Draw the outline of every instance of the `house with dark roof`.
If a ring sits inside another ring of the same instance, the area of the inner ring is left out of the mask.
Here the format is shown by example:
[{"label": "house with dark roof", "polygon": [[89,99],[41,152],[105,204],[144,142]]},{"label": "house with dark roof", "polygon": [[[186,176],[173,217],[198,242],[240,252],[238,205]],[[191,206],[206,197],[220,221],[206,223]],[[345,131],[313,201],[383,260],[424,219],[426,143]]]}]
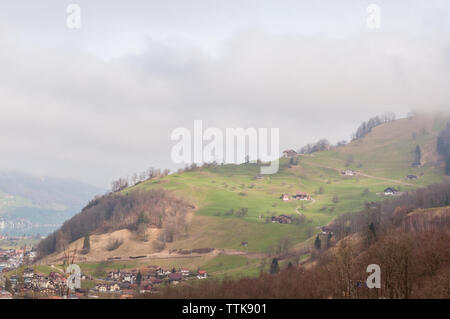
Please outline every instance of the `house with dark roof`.
[{"label": "house with dark roof", "polygon": [[325,226],[321,226],[320,228],[323,234],[333,234],[333,231],[331,227]]},{"label": "house with dark roof", "polygon": [[384,190],[384,195],[395,195],[398,191],[395,189],[391,187],[389,187]]},{"label": "house with dark roof", "polygon": [[292,196],[293,199],[300,200],[309,200],[311,199],[308,193],[304,192],[297,192],[296,194]]},{"label": "house with dark roof", "polygon": [[284,215],[281,215],[277,216],[272,216],[272,223],[288,224],[292,223],[292,218],[290,216]]}]

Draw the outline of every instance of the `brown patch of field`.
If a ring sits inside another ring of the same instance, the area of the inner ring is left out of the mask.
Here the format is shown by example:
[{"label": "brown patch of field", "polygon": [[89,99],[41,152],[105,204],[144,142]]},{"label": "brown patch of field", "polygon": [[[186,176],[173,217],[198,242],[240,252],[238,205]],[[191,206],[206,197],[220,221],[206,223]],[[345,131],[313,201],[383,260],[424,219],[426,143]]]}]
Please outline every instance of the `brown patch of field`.
[{"label": "brown patch of field", "polygon": [[[155,250],[152,245],[161,230],[156,228],[147,228],[147,241],[143,241],[138,238],[135,233],[127,229],[124,229],[108,233],[90,236],[90,250],[88,254],[81,254],[84,238],[81,238],[70,244],[68,248],[72,255],[75,250],[77,250],[76,261],[81,262],[106,261],[108,258],[121,257],[121,259],[129,259],[130,256],[140,256],[155,253]],[[45,258],[44,263],[57,263],[62,261],[64,257],[64,252],[53,254]],[[119,239],[122,243],[119,247],[111,251],[108,249],[111,242]]]}]

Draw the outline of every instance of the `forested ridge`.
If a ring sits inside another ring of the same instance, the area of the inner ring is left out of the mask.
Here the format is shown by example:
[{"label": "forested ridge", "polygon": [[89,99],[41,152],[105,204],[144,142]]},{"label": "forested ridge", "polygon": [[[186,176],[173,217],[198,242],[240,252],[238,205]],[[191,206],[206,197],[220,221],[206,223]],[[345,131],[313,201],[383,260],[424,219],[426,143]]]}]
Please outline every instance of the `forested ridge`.
[{"label": "forested ridge", "polygon": [[143,234],[148,227],[154,227],[162,229],[168,234],[164,238],[173,238],[178,232],[184,228],[186,214],[193,207],[189,203],[176,197],[167,191],[159,189],[145,192],[135,191],[124,193],[111,193],[95,199],[90,202],[81,212],[63,224],[61,228],[50,235],[39,243],[38,250],[40,257],[56,252],[62,251],[68,244],[78,239],[93,233],[104,233],[122,229],[128,229]]}]

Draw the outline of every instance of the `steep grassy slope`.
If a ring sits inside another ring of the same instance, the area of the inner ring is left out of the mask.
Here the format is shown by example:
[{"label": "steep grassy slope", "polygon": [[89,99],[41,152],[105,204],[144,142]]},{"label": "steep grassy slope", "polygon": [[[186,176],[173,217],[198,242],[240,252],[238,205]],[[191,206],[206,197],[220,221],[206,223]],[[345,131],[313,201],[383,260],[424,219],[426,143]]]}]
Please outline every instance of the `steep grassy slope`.
[{"label": "steep grassy slope", "polygon": [[[171,175],[159,180],[150,181],[137,185],[134,189],[149,189],[162,187],[173,191],[195,203],[198,208],[190,226],[189,237],[177,242],[169,244],[169,248],[215,247],[230,248],[252,251],[264,251],[276,243],[279,238],[287,236],[297,243],[301,242],[316,232],[315,226],[324,225],[343,212],[356,211],[362,208],[366,202],[382,200],[386,197],[379,194],[387,187],[392,186],[402,191],[442,181],[443,177],[443,169],[439,163],[436,151],[436,139],[440,130],[444,128],[446,120],[440,117],[419,116],[412,119],[401,119],[375,128],[370,134],[359,140],[342,147],[301,157],[298,165],[290,167],[288,160],[282,158],[280,171],[276,175],[265,176],[263,180],[255,179],[258,169],[256,164],[228,165]],[[277,214],[296,215],[302,213],[308,221],[299,225],[285,225],[266,223],[264,218]],[[310,193],[314,199],[310,202],[293,201],[283,202],[279,198],[282,193],[295,194],[298,190]],[[416,145],[421,145],[423,168],[411,168]],[[233,208],[235,212],[241,208],[248,208],[248,213],[246,217],[227,216],[227,212]],[[349,168],[362,173],[354,177],[343,176],[339,171]],[[412,174],[419,176],[418,180],[406,181],[405,175]],[[248,241],[247,249],[240,246],[241,241]],[[336,195],[338,200],[332,201]]]},{"label": "steep grassy slope", "polygon": [[[313,158],[305,159],[306,164],[329,166],[335,168],[343,168],[347,162],[350,168],[375,176],[401,180],[408,174],[413,174],[420,176],[419,180],[412,183],[416,185],[425,185],[437,181],[443,172],[435,167],[439,166],[436,140],[440,131],[444,129],[447,122],[446,117],[434,117],[422,115],[409,119],[403,119],[376,127],[370,134],[344,147],[327,152],[316,153]],[[417,169],[410,167],[414,157],[414,151],[417,145],[421,147],[423,168]]]}]

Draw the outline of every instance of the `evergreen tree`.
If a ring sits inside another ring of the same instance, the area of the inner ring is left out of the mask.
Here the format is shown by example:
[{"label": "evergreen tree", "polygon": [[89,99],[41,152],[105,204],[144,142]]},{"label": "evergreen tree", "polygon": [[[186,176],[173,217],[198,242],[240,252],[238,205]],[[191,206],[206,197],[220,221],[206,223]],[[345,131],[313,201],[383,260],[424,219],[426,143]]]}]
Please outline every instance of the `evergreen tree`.
[{"label": "evergreen tree", "polygon": [[13,290],[11,280],[10,282],[9,278],[6,278],[5,283],[5,290],[11,293],[13,293]]},{"label": "evergreen tree", "polygon": [[319,237],[319,235],[317,235],[315,240],[314,244],[316,248],[316,249],[320,249],[321,247],[321,241]]},{"label": "evergreen tree", "polygon": [[417,145],[415,151],[415,156],[414,163],[412,164],[416,165],[420,165],[421,163],[421,149],[419,145]]},{"label": "evergreen tree", "polygon": [[330,247],[331,243],[331,240],[332,236],[331,231],[329,234],[328,232],[327,241],[327,248]]},{"label": "evergreen tree", "polygon": [[273,258],[270,268],[270,273],[273,274],[278,273],[280,269],[277,258]]},{"label": "evergreen tree", "polygon": [[446,159],[446,162],[445,173],[448,177],[450,174],[450,157],[449,155]]},{"label": "evergreen tree", "polygon": [[85,236],[84,239],[82,253],[86,254],[89,253],[90,249],[90,236],[89,234]]},{"label": "evergreen tree", "polygon": [[377,240],[376,231],[375,226],[373,222],[372,221],[369,225],[368,230],[368,244],[369,246],[374,242]]},{"label": "evergreen tree", "polygon": [[139,271],[136,277],[136,282],[139,287],[142,281],[142,274],[139,272],[141,271]]},{"label": "evergreen tree", "polygon": [[379,116],[374,117],[370,119],[366,122],[364,122],[358,127],[357,132],[353,134],[353,138],[355,139],[359,139],[363,137],[372,131],[372,129],[384,123],[386,123],[391,122],[395,120],[395,114],[389,112],[383,114]]},{"label": "evergreen tree", "polygon": [[444,158],[445,162],[445,173],[446,175],[450,175],[450,126],[448,122],[446,129],[442,131],[438,137],[437,142],[437,150],[440,155]]}]

